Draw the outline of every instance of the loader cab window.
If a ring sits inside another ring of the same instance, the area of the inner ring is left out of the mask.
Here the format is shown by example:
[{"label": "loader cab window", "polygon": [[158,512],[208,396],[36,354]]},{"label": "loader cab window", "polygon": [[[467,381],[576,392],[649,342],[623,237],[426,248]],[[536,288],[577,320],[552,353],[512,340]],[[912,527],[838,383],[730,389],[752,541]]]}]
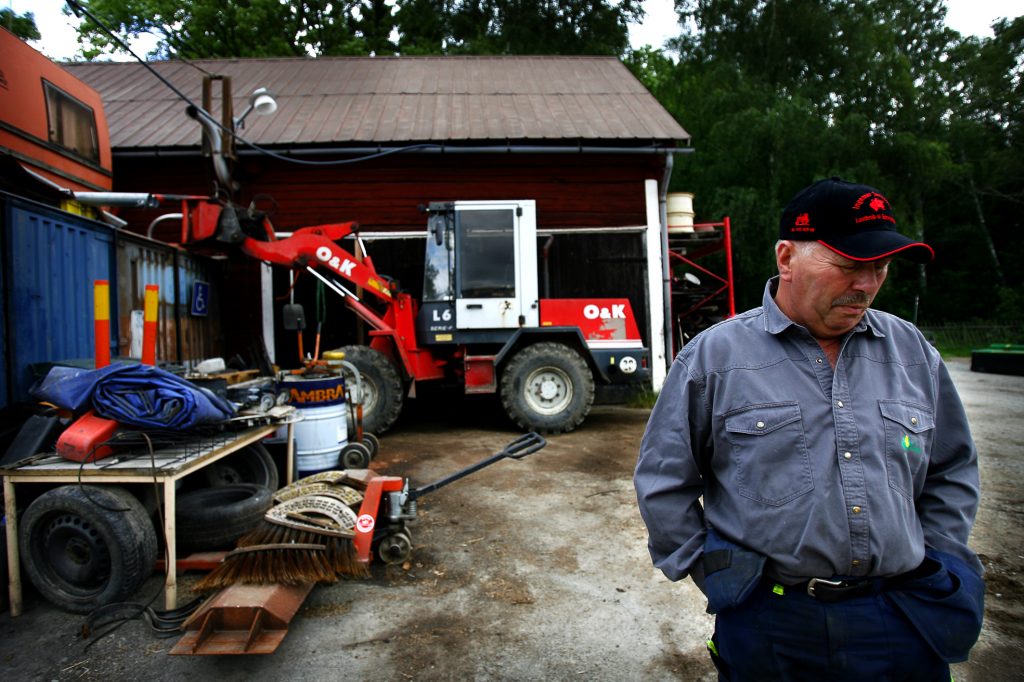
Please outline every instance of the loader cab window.
[{"label": "loader cab window", "polygon": [[515,296],[515,273],[514,212],[506,209],[490,209],[486,210],[465,210],[457,212],[457,257],[459,298],[506,298]]},{"label": "loader cab window", "polygon": [[46,100],[48,131],[48,138],[51,143],[69,151],[74,155],[99,164],[99,148],[95,115],[93,109],[48,82],[44,80],[43,84]]},{"label": "loader cab window", "polygon": [[[453,212],[440,212],[429,215],[424,274],[424,302],[450,301],[453,297],[453,279],[452,256],[454,244]],[[440,235],[440,244],[434,236]]]}]

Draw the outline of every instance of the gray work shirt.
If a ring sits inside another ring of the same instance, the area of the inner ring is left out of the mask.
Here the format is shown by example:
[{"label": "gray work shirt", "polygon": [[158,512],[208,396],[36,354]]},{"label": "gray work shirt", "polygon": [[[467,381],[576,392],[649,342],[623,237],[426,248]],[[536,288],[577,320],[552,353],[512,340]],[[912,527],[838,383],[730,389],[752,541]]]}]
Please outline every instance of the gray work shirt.
[{"label": "gray work shirt", "polygon": [[977,455],[963,407],[940,355],[913,325],[887,313],[871,310],[843,340],[835,370],[810,332],[788,319],[773,301],[775,278],[766,287],[762,306],[720,323],[694,338],[676,357],[653,410],[643,439],[634,478],[641,513],[649,531],[649,549],[655,565],[674,581],[700,570],[706,525],[729,540],[768,556],[768,572],[783,583],[794,583],[813,577],[894,576],[920,565],[926,545],[964,559],[980,573],[981,563],[966,545],[979,498]]}]

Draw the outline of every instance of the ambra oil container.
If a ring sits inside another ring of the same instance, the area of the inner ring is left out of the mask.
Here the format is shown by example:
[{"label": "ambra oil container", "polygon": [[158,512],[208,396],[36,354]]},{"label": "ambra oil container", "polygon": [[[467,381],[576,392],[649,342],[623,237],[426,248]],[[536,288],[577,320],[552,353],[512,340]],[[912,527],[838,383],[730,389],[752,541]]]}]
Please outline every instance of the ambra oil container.
[{"label": "ambra oil container", "polygon": [[347,414],[345,400],[345,386],[343,377],[318,375],[310,377],[302,375],[287,375],[280,387],[289,393],[291,403],[298,411],[300,419],[293,427],[296,466],[299,478],[318,472],[338,468],[340,453],[347,443]]}]

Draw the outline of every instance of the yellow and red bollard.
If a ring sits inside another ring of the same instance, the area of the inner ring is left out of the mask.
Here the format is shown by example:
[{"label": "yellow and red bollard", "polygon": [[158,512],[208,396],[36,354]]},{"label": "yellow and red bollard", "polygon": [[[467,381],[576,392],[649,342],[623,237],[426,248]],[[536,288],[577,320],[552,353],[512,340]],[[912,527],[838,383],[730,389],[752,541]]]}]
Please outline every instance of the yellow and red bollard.
[{"label": "yellow and red bollard", "polygon": [[144,310],[143,341],[141,363],[148,365],[155,365],[156,359],[156,351],[157,329],[159,297],[159,285],[145,285]]},{"label": "yellow and red bollard", "polygon": [[110,362],[110,325],[109,282],[105,280],[94,280],[94,325],[95,347],[95,368],[97,369],[108,366]]}]

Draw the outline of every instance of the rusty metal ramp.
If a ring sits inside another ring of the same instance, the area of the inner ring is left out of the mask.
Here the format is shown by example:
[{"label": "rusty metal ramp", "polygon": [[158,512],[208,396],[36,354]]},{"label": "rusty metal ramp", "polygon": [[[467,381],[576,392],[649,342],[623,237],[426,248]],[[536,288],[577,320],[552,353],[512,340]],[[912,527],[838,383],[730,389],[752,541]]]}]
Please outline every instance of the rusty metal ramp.
[{"label": "rusty metal ramp", "polygon": [[312,582],[295,586],[278,585],[233,585],[222,590],[209,599],[181,626],[187,632],[169,652],[173,655],[214,655],[269,654],[274,652],[286,636],[289,624],[313,588]]}]

